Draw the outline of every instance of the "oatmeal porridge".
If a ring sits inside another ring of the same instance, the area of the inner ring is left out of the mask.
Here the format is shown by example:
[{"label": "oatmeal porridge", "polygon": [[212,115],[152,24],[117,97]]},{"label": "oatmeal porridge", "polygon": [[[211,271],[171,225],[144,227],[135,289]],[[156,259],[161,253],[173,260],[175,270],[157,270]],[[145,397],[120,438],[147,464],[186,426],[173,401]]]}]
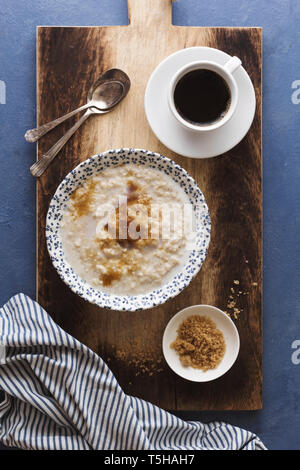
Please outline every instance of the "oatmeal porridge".
[{"label": "oatmeal porridge", "polygon": [[186,209],[190,206],[188,197],[182,188],[163,172],[140,165],[127,164],[108,168],[87,180],[73,192],[64,213],[61,225],[61,236],[66,259],[77,274],[95,288],[119,295],[132,295],[143,294],[161,286],[171,280],[187,260],[187,239],[192,225],[192,214]]}]

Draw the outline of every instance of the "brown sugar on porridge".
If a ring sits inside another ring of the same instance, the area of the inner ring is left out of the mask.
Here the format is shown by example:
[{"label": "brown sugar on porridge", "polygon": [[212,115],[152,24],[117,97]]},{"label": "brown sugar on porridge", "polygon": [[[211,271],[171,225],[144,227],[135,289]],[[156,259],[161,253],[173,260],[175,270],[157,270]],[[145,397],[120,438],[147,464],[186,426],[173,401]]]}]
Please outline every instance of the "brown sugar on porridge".
[{"label": "brown sugar on porridge", "polygon": [[[94,287],[107,290],[118,295],[133,295],[147,292],[158,287],[179,271],[187,255],[187,228],[183,226],[184,212],[184,205],[189,204],[189,200],[183,189],[168,176],[158,170],[138,165],[129,164],[109,168],[90,178],[74,191],[69,200],[61,224],[61,236],[66,259],[78,275]],[[173,218],[179,214],[183,215],[175,223]],[[192,220],[187,221],[191,229]],[[165,208],[169,217],[165,217]]]}]

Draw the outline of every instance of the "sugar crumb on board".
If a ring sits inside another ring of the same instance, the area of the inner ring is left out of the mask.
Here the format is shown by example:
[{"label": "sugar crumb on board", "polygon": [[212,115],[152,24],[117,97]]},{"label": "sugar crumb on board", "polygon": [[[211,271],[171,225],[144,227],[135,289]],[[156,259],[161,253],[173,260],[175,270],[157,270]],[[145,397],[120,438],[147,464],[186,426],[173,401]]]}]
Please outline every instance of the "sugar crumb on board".
[{"label": "sugar crumb on board", "polygon": [[119,348],[116,350],[114,355],[116,359],[124,364],[124,366],[128,366],[133,369],[135,376],[146,375],[150,377],[163,371],[163,360],[159,351],[155,352],[151,352],[138,348],[127,347],[129,348]]},{"label": "sugar crumb on board", "polygon": [[[239,298],[242,296],[249,296],[250,292],[249,288],[244,291],[239,280],[238,279],[234,279],[230,288],[230,292],[227,299],[225,312],[229,317],[233,317],[234,319],[238,319],[241,313],[245,309],[241,308]],[[257,287],[258,283],[254,280],[251,284],[251,287]],[[245,262],[248,263],[248,261],[246,258]],[[238,285],[238,290],[236,289]]]}]

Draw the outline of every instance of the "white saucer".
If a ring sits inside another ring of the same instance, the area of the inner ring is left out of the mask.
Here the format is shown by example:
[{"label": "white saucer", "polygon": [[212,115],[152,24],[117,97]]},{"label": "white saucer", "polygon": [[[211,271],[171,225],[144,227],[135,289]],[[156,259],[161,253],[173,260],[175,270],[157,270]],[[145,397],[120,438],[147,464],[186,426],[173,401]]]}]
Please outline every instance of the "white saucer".
[{"label": "white saucer", "polygon": [[168,148],[181,155],[194,158],[208,158],[223,154],[238,144],[248,132],[254,118],[256,102],[254,89],[249,76],[242,66],[233,73],[237,83],[239,94],[236,111],[231,119],[220,128],[205,133],[184,129],[170,111],[167,98],[167,91],[171,79],[178,69],[191,62],[202,60],[210,60],[223,65],[232,57],[224,52],[217,49],[206,47],[192,47],[175,52],[158,65],[152,74],[147,85],[145,95],[145,111],[149,124],[157,138]]}]

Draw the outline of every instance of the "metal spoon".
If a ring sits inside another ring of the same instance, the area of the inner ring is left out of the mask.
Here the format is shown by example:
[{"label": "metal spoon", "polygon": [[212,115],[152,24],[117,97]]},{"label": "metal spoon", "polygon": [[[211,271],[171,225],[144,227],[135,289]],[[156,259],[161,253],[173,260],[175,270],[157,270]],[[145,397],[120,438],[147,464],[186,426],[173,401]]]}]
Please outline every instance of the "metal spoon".
[{"label": "metal spoon", "polygon": [[65,115],[43,125],[27,131],[24,136],[27,142],[34,142],[58,125],[82,110],[93,107],[105,111],[109,110],[119,102],[123,97],[123,91],[127,86],[127,93],[130,85],[130,81],[127,75],[122,71],[118,69],[110,69],[101,75],[93,84],[88,93],[88,99],[86,104]]},{"label": "metal spoon", "polygon": [[[102,109],[100,109],[92,104],[74,126],[69,129],[63,137],[50,148],[47,153],[42,156],[40,160],[35,163],[30,167],[30,171],[33,176],[37,177],[41,176],[60,150],[86,119],[92,114],[103,114],[108,112],[120,102],[128,93],[130,86],[130,79],[125,73],[117,69],[111,69],[101,76],[90,90],[88,94],[88,104],[93,102],[92,97],[97,97],[98,107],[101,103]],[[101,85],[106,83],[105,88]]]}]

